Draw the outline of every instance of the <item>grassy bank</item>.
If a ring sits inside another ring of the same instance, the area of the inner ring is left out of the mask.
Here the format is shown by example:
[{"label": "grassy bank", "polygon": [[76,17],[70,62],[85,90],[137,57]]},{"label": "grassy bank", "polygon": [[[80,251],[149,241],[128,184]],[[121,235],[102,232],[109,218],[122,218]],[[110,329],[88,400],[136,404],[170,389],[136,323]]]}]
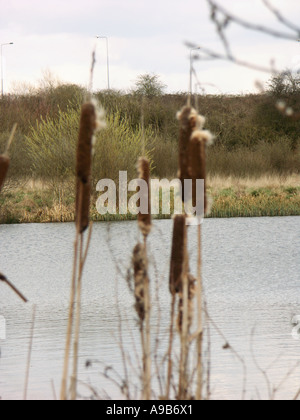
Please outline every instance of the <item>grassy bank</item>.
[{"label": "grassy bank", "polygon": [[[209,192],[213,199],[213,204],[210,217],[248,217],[271,216],[300,216],[300,175],[285,177],[262,177],[257,179],[241,178],[229,178],[214,177],[209,179]],[[5,189],[0,197],[0,224],[19,223],[40,223],[63,222],[73,222],[75,211],[75,199],[71,192],[71,188],[65,190],[59,195],[50,186],[40,182],[27,182],[22,188],[12,185]],[[97,212],[95,204],[98,197],[94,196],[92,202],[91,216],[93,221],[124,220],[132,220],[136,218],[132,215],[100,216]],[[159,218],[167,218],[163,214]]]}]

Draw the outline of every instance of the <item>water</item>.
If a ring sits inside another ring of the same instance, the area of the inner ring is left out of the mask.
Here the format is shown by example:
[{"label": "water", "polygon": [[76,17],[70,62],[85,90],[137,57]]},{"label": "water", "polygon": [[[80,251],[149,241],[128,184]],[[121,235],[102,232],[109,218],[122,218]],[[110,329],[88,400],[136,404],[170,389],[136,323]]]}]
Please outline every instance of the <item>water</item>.
[{"label": "water", "polygon": [[[210,339],[205,342],[205,364],[210,361],[210,391],[214,399],[241,399],[245,389],[247,398],[269,398],[273,388],[280,387],[274,398],[292,399],[300,387],[300,342],[292,337],[292,317],[300,314],[300,217],[289,218],[225,219],[206,220],[203,225],[204,263],[203,271],[205,292],[210,318]],[[1,352],[0,365],[0,396],[4,399],[20,399],[23,395],[27,357],[32,323],[32,304],[37,306],[28,395],[29,399],[52,399],[59,394],[65,339],[70,280],[72,269],[74,230],[73,224],[32,225],[0,226],[0,268],[31,301],[25,306],[4,284],[0,284],[0,315],[6,318],[7,338],[0,341]],[[118,398],[121,394],[115,386],[100,375],[103,366],[112,366],[122,374],[123,368],[119,347],[119,326],[121,317],[123,332],[123,347],[131,360],[128,371],[132,382],[137,383],[135,376],[139,363],[135,357],[139,347],[139,339],[132,299],[125,280],[119,272],[126,274],[132,250],[137,241],[138,232],[134,221],[109,224],[101,223],[94,225],[93,236],[84,276],[79,372],[81,381],[79,389],[82,396],[91,396],[90,384],[102,395]],[[168,270],[173,221],[156,221],[150,241],[151,260],[155,267],[152,271],[153,295],[160,299],[160,346],[157,353],[162,356],[165,350],[169,315]],[[190,228],[189,240],[192,257],[191,265],[196,272],[196,232]],[[239,356],[223,348],[227,340]],[[87,369],[85,365],[87,360],[99,361],[94,363]],[[159,316],[156,304],[153,325]],[[240,357],[248,368],[245,373]]]}]

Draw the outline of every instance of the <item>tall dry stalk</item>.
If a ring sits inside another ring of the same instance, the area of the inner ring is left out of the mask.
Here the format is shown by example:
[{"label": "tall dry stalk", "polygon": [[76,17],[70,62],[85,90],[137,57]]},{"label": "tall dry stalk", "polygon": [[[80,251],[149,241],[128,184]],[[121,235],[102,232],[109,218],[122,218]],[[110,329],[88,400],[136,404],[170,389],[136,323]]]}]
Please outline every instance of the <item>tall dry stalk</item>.
[{"label": "tall dry stalk", "polygon": [[185,215],[177,215],[174,219],[174,224],[171,259],[169,285],[172,298],[170,335],[169,340],[167,386],[166,395],[168,399],[170,395],[170,387],[172,376],[173,365],[172,358],[172,353],[174,333],[174,323],[175,313],[176,295],[179,294],[179,312],[177,320],[177,325],[181,338],[181,351],[180,360],[179,379],[178,398],[182,399],[186,399],[186,391],[188,387],[188,378],[187,374],[188,370],[188,320],[188,275],[189,267],[187,249],[187,228]]},{"label": "tall dry stalk", "polygon": [[[189,171],[193,184],[192,198],[193,206],[197,206],[197,193],[196,184],[197,180],[204,180],[204,214],[208,214],[208,202],[206,186],[206,147],[211,144],[213,140],[212,134],[208,131],[199,129],[202,124],[195,124],[195,128],[191,136],[189,144]],[[201,223],[198,226],[198,246],[197,269],[197,304],[198,308],[197,325],[197,380],[196,399],[201,401],[202,397],[203,380],[202,363],[203,330],[203,324],[202,315],[203,311],[202,302],[203,298],[202,273],[202,250]]]},{"label": "tall dry stalk", "polygon": [[97,127],[97,113],[95,105],[90,101],[82,105],[80,121],[79,136],[77,149],[76,170],[76,236],[74,244],[74,258],[72,280],[71,284],[70,299],[67,333],[61,392],[61,400],[66,400],[68,397],[68,384],[69,364],[72,336],[74,317],[76,313],[75,322],[74,348],[73,355],[73,371],[71,381],[71,399],[75,400],[77,396],[77,382],[78,362],[81,306],[82,276],[91,237],[92,230],[90,227],[87,243],[84,251],[84,240],[83,235],[89,225],[91,188],[91,175],[93,140]]},{"label": "tall dry stalk", "polygon": [[144,244],[138,243],[134,249],[132,261],[134,272],[134,278],[135,308],[139,318],[140,329],[143,357],[142,390],[142,399],[146,400],[150,400],[152,391],[151,386],[151,327],[150,323],[151,319],[151,307],[150,284],[148,272],[147,240],[152,228],[151,207],[150,184],[150,163],[147,158],[141,157],[138,162],[138,170],[139,178],[145,181],[147,185],[147,191],[141,190],[146,195],[141,197],[141,200],[148,202],[147,211],[144,215],[141,211],[138,216],[138,226],[144,238]]},{"label": "tall dry stalk", "polygon": [[[175,301],[174,295],[179,293],[179,308],[177,325],[181,335],[180,375],[178,397],[184,399],[190,398],[188,386],[188,364],[189,350],[193,339],[197,338],[197,380],[196,399],[200,400],[202,396],[202,351],[203,333],[202,310],[202,285],[201,224],[198,228],[198,247],[197,280],[190,274],[189,268],[187,244],[186,219],[181,219],[177,216],[174,221],[174,228],[170,278],[170,289],[172,296],[172,308],[171,312],[173,317]],[[206,147],[213,139],[212,135],[203,129],[205,118],[198,114],[190,105],[190,100],[187,105],[176,115],[180,123],[179,144],[179,175],[182,185],[182,201],[186,203],[192,201],[193,208],[197,206],[199,199],[197,195],[197,180],[204,180],[204,214],[208,212],[208,203],[206,191]],[[193,335],[189,334],[194,316],[194,299],[197,294],[197,332]],[[172,371],[171,353],[173,348],[170,343],[169,350],[169,358],[167,394],[169,396]],[[187,193],[185,189],[185,180],[192,180],[192,190]],[[173,338],[171,333],[169,339]]]},{"label": "tall dry stalk", "polygon": [[[144,391],[143,400],[151,400],[151,323],[150,325],[151,317],[151,307],[150,284],[149,277],[148,275],[144,277],[144,293],[145,315],[144,346],[143,344],[144,352],[143,358],[144,360],[144,370],[143,387]],[[139,158],[138,166],[139,178],[145,181],[148,187],[144,192],[148,196],[140,198],[146,200],[148,204],[148,210],[146,214],[139,213],[138,218],[138,225],[140,230],[144,237],[144,244],[145,260],[148,266],[147,247],[147,240],[152,228],[151,205],[150,178],[150,163],[148,159],[144,157]]]},{"label": "tall dry stalk", "polygon": [[148,316],[149,319],[149,308],[146,307],[149,303],[149,287],[148,264],[146,248],[144,244],[138,243],[134,249],[132,262],[134,271],[134,279],[135,307],[139,320],[141,339],[143,358],[143,369],[142,384],[143,388],[142,395],[142,399],[147,400],[151,399],[151,354],[149,354],[149,343],[148,339],[150,336],[146,322]]}]

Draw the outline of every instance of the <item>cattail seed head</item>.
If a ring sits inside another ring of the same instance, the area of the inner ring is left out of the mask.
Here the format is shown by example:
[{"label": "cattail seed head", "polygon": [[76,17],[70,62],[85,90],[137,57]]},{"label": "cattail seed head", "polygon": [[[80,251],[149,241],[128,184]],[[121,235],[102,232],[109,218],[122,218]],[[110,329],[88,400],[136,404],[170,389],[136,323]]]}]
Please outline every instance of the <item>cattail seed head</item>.
[{"label": "cattail seed head", "polygon": [[184,180],[189,179],[188,166],[188,150],[189,142],[193,129],[194,122],[190,120],[191,112],[192,112],[192,108],[185,106],[177,115],[178,120],[179,118],[180,123],[179,146],[179,178],[182,184],[182,201],[184,201]]},{"label": "cattail seed head", "polygon": [[148,187],[148,195],[142,198],[148,202],[148,213],[146,214],[139,213],[138,218],[138,225],[144,237],[147,237],[151,231],[152,226],[151,209],[151,205],[150,182],[150,163],[148,159],[146,158],[140,158],[138,162],[138,166],[139,178],[144,180],[147,183]]},{"label": "cattail seed head", "polygon": [[174,225],[173,234],[172,249],[170,271],[170,276],[169,285],[171,294],[174,295],[182,291],[182,284],[184,267],[185,257],[185,248],[186,244],[187,234],[186,215],[176,215],[174,218]]},{"label": "cattail seed head", "polygon": [[92,155],[92,142],[97,126],[97,122],[96,109],[93,103],[87,103],[82,106],[81,113],[79,133],[79,137],[77,151],[77,163],[76,170],[77,176],[82,183],[88,183],[91,173]]},{"label": "cattail seed head", "polygon": [[8,156],[4,155],[0,155],[0,192],[6,178],[7,174],[10,164],[10,159]]},{"label": "cattail seed head", "polygon": [[149,282],[148,271],[148,266],[146,253],[145,246],[140,243],[136,245],[133,251],[133,256],[132,261],[134,272],[134,278],[135,304],[135,308],[139,318],[142,323],[145,318],[146,309],[145,308],[145,286],[146,282]]},{"label": "cattail seed head", "polygon": [[97,117],[96,108],[92,102],[83,105],[81,111],[78,146],[77,147],[77,158],[76,169],[77,179],[76,192],[77,190],[76,199],[76,222],[79,232],[82,233],[86,230],[89,224],[90,199],[91,191],[91,180],[92,158],[93,138],[97,128]]}]

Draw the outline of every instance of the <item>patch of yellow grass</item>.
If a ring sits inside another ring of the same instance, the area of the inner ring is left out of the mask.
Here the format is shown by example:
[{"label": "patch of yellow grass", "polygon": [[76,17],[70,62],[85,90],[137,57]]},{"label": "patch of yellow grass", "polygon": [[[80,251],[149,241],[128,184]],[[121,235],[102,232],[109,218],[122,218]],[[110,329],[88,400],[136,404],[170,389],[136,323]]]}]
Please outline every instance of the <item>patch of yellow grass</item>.
[{"label": "patch of yellow grass", "polygon": [[218,191],[224,189],[230,188],[243,189],[270,188],[271,189],[284,188],[295,187],[295,188],[300,186],[300,174],[292,174],[294,175],[280,176],[276,175],[272,176],[271,175],[267,175],[257,178],[240,178],[230,177],[226,178],[218,176],[208,177],[208,187],[214,191]]}]

